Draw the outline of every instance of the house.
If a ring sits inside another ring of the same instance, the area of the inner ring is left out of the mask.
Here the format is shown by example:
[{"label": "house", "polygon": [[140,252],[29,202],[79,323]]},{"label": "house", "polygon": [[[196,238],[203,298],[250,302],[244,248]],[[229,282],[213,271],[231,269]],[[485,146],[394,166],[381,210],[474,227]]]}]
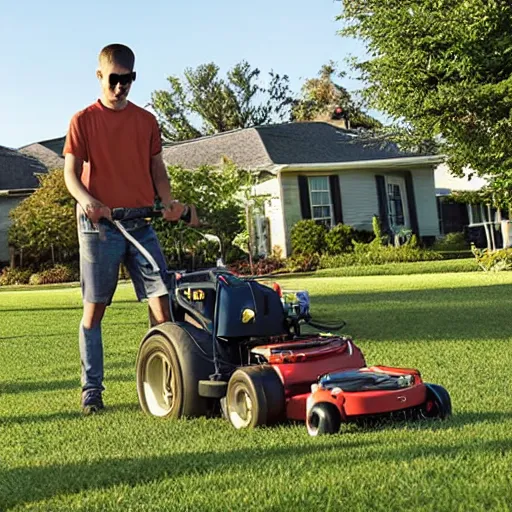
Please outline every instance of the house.
[{"label": "house", "polygon": [[37,174],[47,172],[47,168],[40,162],[34,158],[23,154],[18,151],[8,148],[0,146],[0,263],[4,263],[10,261],[10,255],[8,243],[8,232],[10,224],[9,212],[18,205],[20,201],[29,196],[39,185]]},{"label": "house", "polygon": [[441,164],[435,170],[436,195],[439,215],[440,230],[442,234],[457,232],[464,232],[469,242],[473,243],[478,247],[512,247],[512,226],[509,220],[509,212],[481,203],[464,203],[451,200],[451,194],[456,193],[475,193],[487,187],[489,183],[487,179],[477,176],[469,169],[465,169],[463,177],[457,177],[450,173],[449,167],[445,164]]},{"label": "house", "polygon": [[64,167],[63,149],[64,149],[65,137],[60,137],[30,144],[19,148],[19,151],[23,154],[35,158],[45,165],[48,170],[61,169]]},{"label": "house", "polygon": [[326,122],[306,122],[251,127],[165,146],[162,154],[166,163],[192,169],[204,164],[218,166],[226,157],[243,169],[258,172],[265,180],[257,187],[256,194],[270,194],[265,211],[265,222],[259,224],[263,242],[259,252],[267,255],[275,245],[280,247],[285,257],[290,253],[290,230],[298,220],[311,218],[330,227],[339,223],[345,223],[359,230],[372,230],[372,217],[378,215],[385,231],[398,232],[403,228],[410,229],[426,243],[431,243],[440,232],[438,218],[434,178],[434,168],[444,159],[439,156],[423,155],[401,152],[394,144],[338,127]]}]

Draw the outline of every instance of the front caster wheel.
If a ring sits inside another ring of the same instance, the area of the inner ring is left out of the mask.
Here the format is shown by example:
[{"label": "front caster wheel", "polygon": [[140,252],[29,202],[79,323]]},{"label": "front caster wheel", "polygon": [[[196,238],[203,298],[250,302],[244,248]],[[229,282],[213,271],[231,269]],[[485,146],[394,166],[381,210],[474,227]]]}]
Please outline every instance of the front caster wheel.
[{"label": "front caster wheel", "polygon": [[341,424],[341,414],[334,404],[325,402],[321,402],[314,405],[309,412],[306,423],[309,435],[316,436],[326,434],[333,434],[339,432]]}]

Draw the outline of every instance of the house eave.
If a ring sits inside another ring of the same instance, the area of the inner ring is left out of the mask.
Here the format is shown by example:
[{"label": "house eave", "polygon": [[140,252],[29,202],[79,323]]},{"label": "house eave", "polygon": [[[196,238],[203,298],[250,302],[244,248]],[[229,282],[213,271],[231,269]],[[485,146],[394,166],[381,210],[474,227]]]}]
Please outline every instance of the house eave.
[{"label": "house eave", "polygon": [[280,172],[335,171],[336,170],[372,169],[379,168],[384,169],[389,168],[406,167],[426,165],[436,165],[443,162],[446,158],[442,155],[433,155],[429,156],[405,157],[376,160],[370,160],[343,162],[313,163],[297,164],[284,164],[278,167]]}]

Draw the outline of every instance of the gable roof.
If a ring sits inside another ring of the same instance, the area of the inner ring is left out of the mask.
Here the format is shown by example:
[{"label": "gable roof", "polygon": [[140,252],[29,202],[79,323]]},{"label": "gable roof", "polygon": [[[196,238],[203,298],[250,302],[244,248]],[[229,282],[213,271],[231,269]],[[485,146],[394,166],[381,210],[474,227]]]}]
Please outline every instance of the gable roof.
[{"label": "gable roof", "polygon": [[277,165],[329,163],[367,161],[418,156],[417,154],[403,152],[393,143],[372,138],[341,129],[325,122],[303,122],[260,126],[227,132],[169,145],[164,148],[163,153],[166,163],[192,168],[205,164],[212,165],[219,165],[223,157],[227,157],[240,167],[248,169],[268,169]]},{"label": "gable roof", "polygon": [[48,170],[51,170],[64,167],[63,150],[66,136],[62,137],[51,139],[34,143],[20,147],[19,150],[23,154],[34,157],[44,164]]},{"label": "gable roof", "polygon": [[36,176],[37,173],[46,173],[47,169],[43,164],[34,158],[22,154],[18,151],[8,148],[0,146],[0,190],[9,190],[32,189],[39,186],[39,182]]}]

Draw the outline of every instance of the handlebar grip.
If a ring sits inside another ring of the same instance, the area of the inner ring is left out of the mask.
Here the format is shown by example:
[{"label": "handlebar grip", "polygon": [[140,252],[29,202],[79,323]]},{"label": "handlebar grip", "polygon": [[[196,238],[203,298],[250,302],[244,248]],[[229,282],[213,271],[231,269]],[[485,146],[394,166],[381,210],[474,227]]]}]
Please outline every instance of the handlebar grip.
[{"label": "handlebar grip", "polygon": [[[112,220],[119,220],[117,221],[145,218],[153,218],[162,217],[162,210],[156,210],[152,207],[128,208],[118,207],[120,208],[113,208],[111,211]],[[180,218],[186,223],[190,223],[192,210],[189,205],[185,205],[185,209]]]}]

